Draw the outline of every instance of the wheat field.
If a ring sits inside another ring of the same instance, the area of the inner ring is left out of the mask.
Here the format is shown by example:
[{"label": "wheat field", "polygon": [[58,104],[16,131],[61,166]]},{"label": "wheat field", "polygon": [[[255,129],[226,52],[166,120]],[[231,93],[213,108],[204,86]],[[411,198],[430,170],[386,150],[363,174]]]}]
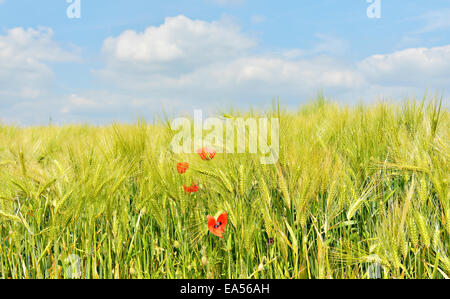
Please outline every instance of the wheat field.
[{"label": "wheat field", "polygon": [[[450,204],[449,187],[450,123],[448,110],[438,99],[406,100],[401,103],[382,101],[369,105],[344,106],[319,98],[293,112],[276,107],[260,114],[280,117],[280,159],[275,165],[261,165],[257,156],[249,154],[217,154],[211,161],[203,161],[198,154],[178,155],[171,151],[170,142],[173,134],[165,121],[99,126],[80,125],[33,127],[0,126],[0,278],[233,278],[318,279],[359,278],[450,278]],[[228,222],[222,239],[208,232],[207,216],[228,212]],[[184,175],[177,172],[178,162],[188,162],[190,167]],[[198,184],[198,192],[184,194],[183,185]],[[232,116],[254,116],[257,112],[239,113],[233,111]]]}]

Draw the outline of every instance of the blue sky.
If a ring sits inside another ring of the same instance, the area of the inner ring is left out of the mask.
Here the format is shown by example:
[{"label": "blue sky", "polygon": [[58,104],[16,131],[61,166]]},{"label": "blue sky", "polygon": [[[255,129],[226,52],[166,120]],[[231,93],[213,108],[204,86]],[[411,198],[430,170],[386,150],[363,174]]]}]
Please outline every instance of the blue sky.
[{"label": "blue sky", "polygon": [[200,108],[211,112],[231,106],[244,109],[250,106],[258,107],[269,104],[275,96],[286,106],[293,108],[308,100],[321,89],[329,97],[341,103],[372,102],[379,96],[398,99],[408,96],[422,96],[427,88],[432,92],[450,92],[450,4],[448,0],[421,1],[417,0],[403,1],[381,0],[381,18],[368,18],[366,10],[371,4],[364,0],[328,1],[185,0],[171,1],[80,0],[81,19],[69,19],[66,13],[69,3],[64,0],[27,1],[23,0],[0,0],[0,120],[5,123],[28,124],[47,124],[50,118],[57,124],[86,122],[100,124],[116,121],[133,121],[139,116],[149,119],[163,110],[174,115]]}]

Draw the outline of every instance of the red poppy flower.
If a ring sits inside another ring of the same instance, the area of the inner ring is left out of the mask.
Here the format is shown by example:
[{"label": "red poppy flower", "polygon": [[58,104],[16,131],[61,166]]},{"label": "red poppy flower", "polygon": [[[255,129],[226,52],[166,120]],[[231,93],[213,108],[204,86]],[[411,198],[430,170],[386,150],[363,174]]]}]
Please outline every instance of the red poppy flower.
[{"label": "red poppy flower", "polygon": [[215,157],[216,153],[216,150],[207,148],[200,148],[202,149],[198,149],[197,152],[200,156],[202,160],[211,160]]},{"label": "red poppy flower", "polygon": [[227,213],[225,212],[218,217],[217,220],[213,217],[208,215],[207,217],[208,223],[208,228],[211,233],[218,237],[223,238],[222,234],[223,235],[225,231],[225,228],[227,224]]},{"label": "red poppy flower", "polygon": [[186,186],[184,185],[185,196],[186,195],[188,194],[186,193],[194,193],[199,191],[199,187],[195,184],[194,184],[190,186]]},{"label": "red poppy flower", "polygon": [[178,173],[183,174],[187,172],[185,171],[187,171],[189,167],[189,163],[185,162],[181,162],[183,163],[178,163],[177,165],[177,169]]}]

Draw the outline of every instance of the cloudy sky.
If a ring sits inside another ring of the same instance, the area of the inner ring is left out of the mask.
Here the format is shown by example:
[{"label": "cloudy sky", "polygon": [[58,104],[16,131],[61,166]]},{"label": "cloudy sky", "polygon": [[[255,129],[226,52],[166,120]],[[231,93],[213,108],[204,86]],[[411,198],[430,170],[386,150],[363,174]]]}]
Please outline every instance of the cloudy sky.
[{"label": "cloudy sky", "polygon": [[26,125],[47,124],[51,118],[54,123],[85,123],[102,124],[117,121],[134,121],[138,117],[150,119],[162,111],[172,114],[189,113],[199,108],[209,111],[233,108],[263,107],[278,97],[285,106],[295,108],[322,90],[327,96],[342,103],[373,102],[379,96],[397,99],[407,96],[423,96],[426,88],[432,92],[444,92],[446,100],[450,91],[450,0],[411,0],[405,1],[381,0],[381,18],[368,18],[367,9],[371,4],[364,0],[279,1],[257,0],[174,0],[160,1],[138,0],[80,0],[80,19],[76,8],[67,12],[71,0],[0,0],[0,122]]}]

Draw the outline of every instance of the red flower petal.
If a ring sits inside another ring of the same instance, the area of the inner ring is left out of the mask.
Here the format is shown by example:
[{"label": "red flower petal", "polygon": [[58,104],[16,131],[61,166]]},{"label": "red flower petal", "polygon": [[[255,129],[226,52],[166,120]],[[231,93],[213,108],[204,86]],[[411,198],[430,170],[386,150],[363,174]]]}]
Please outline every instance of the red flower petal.
[{"label": "red flower petal", "polygon": [[181,162],[183,163],[178,163],[177,165],[177,169],[178,173],[183,174],[187,172],[185,171],[187,171],[189,167],[189,163],[185,162]]},{"label": "red flower petal", "polygon": [[208,229],[212,234],[221,238],[223,238],[223,233],[225,232],[225,228],[227,224],[227,213],[223,213],[218,217],[217,222],[214,217],[208,215],[207,219],[208,221]]},{"label": "red flower petal", "polygon": [[215,157],[216,153],[216,150],[207,148],[200,148],[202,149],[198,149],[197,152],[200,156],[202,160],[211,160]]},{"label": "red flower petal", "polygon": [[186,195],[188,194],[186,193],[194,193],[199,191],[199,189],[198,185],[195,184],[190,186],[186,186],[184,185],[185,196]]}]

